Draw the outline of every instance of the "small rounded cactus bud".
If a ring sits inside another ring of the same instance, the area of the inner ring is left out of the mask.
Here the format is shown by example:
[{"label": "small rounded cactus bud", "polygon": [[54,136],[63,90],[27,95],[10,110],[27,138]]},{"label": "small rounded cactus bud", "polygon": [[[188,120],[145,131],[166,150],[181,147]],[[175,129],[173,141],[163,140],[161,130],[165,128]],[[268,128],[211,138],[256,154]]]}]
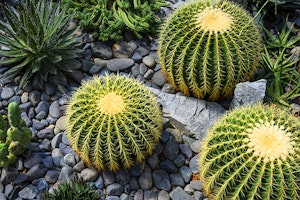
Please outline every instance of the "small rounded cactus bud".
[{"label": "small rounded cactus bud", "polygon": [[232,200],[239,199],[274,199],[278,200],[291,199],[296,200],[300,199],[300,120],[286,111],[275,107],[257,104],[252,106],[247,106],[233,110],[225,115],[213,125],[203,142],[200,152],[199,167],[200,165],[200,179],[202,180],[204,188],[210,199],[228,199]]},{"label": "small rounded cactus bud", "polygon": [[262,49],[262,41],[260,32],[253,19],[248,12],[234,3],[224,0],[201,0],[196,1],[192,1],[180,7],[168,17],[160,32],[158,46],[158,55],[162,69],[168,80],[176,89],[182,91],[185,95],[214,101],[232,97],[236,84],[247,81],[252,77],[257,66],[258,66]]},{"label": "small rounded cactus bud", "polygon": [[115,171],[122,167],[129,168],[133,166],[136,162],[140,162],[148,155],[152,153],[160,137],[162,128],[162,115],[155,96],[143,85],[136,80],[125,76],[115,75],[100,77],[95,77],[91,80],[84,83],[72,96],[68,105],[66,114],[67,118],[67,135],[70,141],[71,146],[87,165],[96,167],[99,170],[109,169]]},{"label": "small rounded cactus bud", "polygon": [[8,118],[10,126],[12,126],[16,127],[20,126],[20,110],[18,104],[15,102],[11,102],[8,106]]}]

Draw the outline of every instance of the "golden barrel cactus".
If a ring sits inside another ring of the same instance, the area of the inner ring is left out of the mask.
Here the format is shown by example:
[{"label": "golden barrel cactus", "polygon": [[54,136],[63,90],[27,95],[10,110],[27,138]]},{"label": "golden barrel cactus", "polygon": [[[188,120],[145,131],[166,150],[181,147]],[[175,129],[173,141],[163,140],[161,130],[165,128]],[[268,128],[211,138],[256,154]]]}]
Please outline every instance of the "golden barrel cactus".
[{"label": "golden barrel cactus", "polygon": [[238,83],[250,80],[258,64],[262,48],[262,41],[260,32],[253,19],[248,12],[236,4],[225,0],[198,0],[179,7],[174,13],[169,16],[160,32],[158,46],[158,54],[162,69],[168,80],[176,89],[182,91],[185,95],[214,101],[232,97],[233,92],[236,85]]},{"label": "golden barrel cactus", "polygon": [[248,106],[236,109],[226,114],[213,126],[204,140],[201,149],[199,162],[200,170],[200,178],[203,182],[204,188],[206,192],[211,199],[220,200],[226,199],[235,200],[239,199],[252,200],[256,199],[267,200],[296,200],[300,199],[300,120],[286,111],[275,107],[257,104],[252,106]]},{"label": "golden barrel cactus", "polygon": [[160,108],[155,97],[146,87],[136,80],[125,76],[115,75],[108,75],[110,76],[95,77],[91,80],[84,83],[72,96],[68,105],[66,114],[67,118],[67,135],[70,141],[71,146],[75,151],[88,166],[93,166],[100,170],[108,169],[114,171],[123,167],[128,168],[132,167],[135,163],[139,163],[148,155],[152,153],[160,137],[162,128],[162,116]]}]

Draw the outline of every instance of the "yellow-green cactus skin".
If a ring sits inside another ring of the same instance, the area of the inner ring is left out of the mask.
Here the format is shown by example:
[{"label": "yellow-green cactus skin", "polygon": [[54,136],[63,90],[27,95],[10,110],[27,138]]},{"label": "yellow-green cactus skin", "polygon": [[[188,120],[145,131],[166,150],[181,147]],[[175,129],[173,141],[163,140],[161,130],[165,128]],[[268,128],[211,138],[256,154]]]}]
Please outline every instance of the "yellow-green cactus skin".
[{"label": "yellow-green cactus skin", "polygon": [[272,106],[256,104],[252,106],[247,106],[233,110],[225,115],[217,122],[213,126],[204,140],[200,152],[199,164],[200,172],[200,178],[203,182],[205,191],[212,200],[296,200],[300,200],[300,120],[286,111]]},{"label": "yellow-green cactus skin", "polygon": [[247,11],[236,4],[225,0],[198,0],[184,5],[180,7],[168,17],[160,32],[158,46],[158,55],[162,69],[169,82],[178,90],[182,91],[185,95],[215,101],[232,97],[233,92],[237,83],[250,80],[254,72],[258,65],[262,47],[262,38],[259,30],[252,18]]},{"label": "yellow-green cactus skin", "polygon": [[162,113],[155,97],[146,87],[136,80],[125,76],[115,75],[96,77],[89,81],[84,82],[72,96],[68,105],[66,114],[67,118],[67,135],[70,141],[71,146],[86,164],[88,166],[94,166],[100,171],[107,169],[115,171],[121,168],[130,168],[135,164],[143,161],[147,155],[151,154],[160,138],[162,127]]}]

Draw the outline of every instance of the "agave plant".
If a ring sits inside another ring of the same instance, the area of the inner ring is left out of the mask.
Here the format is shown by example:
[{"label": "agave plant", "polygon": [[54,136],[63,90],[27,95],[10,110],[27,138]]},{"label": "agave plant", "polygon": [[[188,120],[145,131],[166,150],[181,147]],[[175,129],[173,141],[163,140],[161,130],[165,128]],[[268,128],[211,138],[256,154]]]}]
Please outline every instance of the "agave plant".
[{"label": "agave plant", "polygon": [[2,46],[2,50],[0,50],[0,56],[5,57],[0,60],[0,67],[7,66],[9,68],[3,75],[9,78],[21,75],[20,86],[22,86],[31,78],[36,77],[40,86],[47,80],[49,74],[63,75],[63,72],[71,72],[73,67],[80,63],[75,59],[81,51],[78,47],[81,45],[81,37],[77,37],[73,34],[77,31],[77,28],[67,29],[69,24],[72,19],[72,15],[67,16],[64,10],[61,10],[59,3],[54,3],[51,1],[39,0],[25,0],[19,2],[18,10],[8,5],[2,8],[7,21],[8,22],[0,21],[0,43]]}]

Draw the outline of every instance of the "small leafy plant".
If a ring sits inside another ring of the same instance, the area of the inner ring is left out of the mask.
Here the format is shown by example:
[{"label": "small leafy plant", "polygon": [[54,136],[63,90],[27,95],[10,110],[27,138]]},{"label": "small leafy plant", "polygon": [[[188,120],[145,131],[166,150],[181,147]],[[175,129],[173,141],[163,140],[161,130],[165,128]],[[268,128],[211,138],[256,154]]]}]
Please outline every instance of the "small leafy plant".
[{"label": "small leafy plant", "polygon": [[[297,66],[300,59],[293,54],[289,55],[286,50],[293,48],[294,46],[300,39],[299,37],[292,37],[291,32],[293,28],[293,24],[288,31],[285,25],[279,34],[278,32],[277,35],[272,35],[267,29],[263,27],[266,37],[266,44],[264,47],[264,52],[262,55],[262,65],[264,72],[263,78],[267,79],[268,81],[266,92],[273,102],[279,104],[286,106],[289,106],[288,101],[300,96],[300,75],[297,70]],[[284,90],[287,89],[288,91]]]},{"label": "small leafy plant", "polygon": [[7,167],[16,161],[18,155],[21,155],[27,147],[30,142],[32,135],[32,133],[30,129],[26,127],[24,120],[20,118],[20,110],[18,104],[13,102],[8,105],[8,116],[0,116],[0,167]]},{"label": "small leafy plant", "polygon": [[21,75],[20,86],[23,86],[31,77],[36,77],[40,86],[42,86],[44,81],[47,81],[49,74],[64,76],[63,72],[71,72],[74,67],[80,63],[75,59],[82,50],[78,48],[81,44],[82,38],[74,36],[78,28],[68,29],[67,28],[72,19],[72,16],[67,16],[64,10],[61,10],[59,3],[53,3],[52,1],[38,0],[21,0],[17,9],[8,5],[2,7],[6,18],[8,22],[0,21],[0,43],[3,47],[0,53],[3,57],[0,61],[0,67],[7,66],[9,68],[3,75],[9,78]]},{"label": "small leafy plant", "polygon": [[88,0],[84,1],[80,0],[62,0],[63,4],[67,7],[70,12],[75,12],[75,19],[78,19],[80,21],[80,25],[89,30],[93,31],[95,36],[101,41],[114,40],[121,40],[123,36],[125,30],[129,30],[135,34],[138,38],[142,38],[142,34],[149,33],[154,33],[160,23],[159,18],[155,14],[156,10],[157,12],[161,6],[167,5],[164,0]]},{"label": "small leafy plant", "polygon": [[96,190],[93,189],[86,183],[79,182],[77,179],[69,183],[67,182],[63,182],[63,183],[59,185],[57,189],[54,189],[53,193],[47,192],[43,195],[43,199],[46,200],[97,200],[104,199],[104,197],[101,197],[100,193]]}]

